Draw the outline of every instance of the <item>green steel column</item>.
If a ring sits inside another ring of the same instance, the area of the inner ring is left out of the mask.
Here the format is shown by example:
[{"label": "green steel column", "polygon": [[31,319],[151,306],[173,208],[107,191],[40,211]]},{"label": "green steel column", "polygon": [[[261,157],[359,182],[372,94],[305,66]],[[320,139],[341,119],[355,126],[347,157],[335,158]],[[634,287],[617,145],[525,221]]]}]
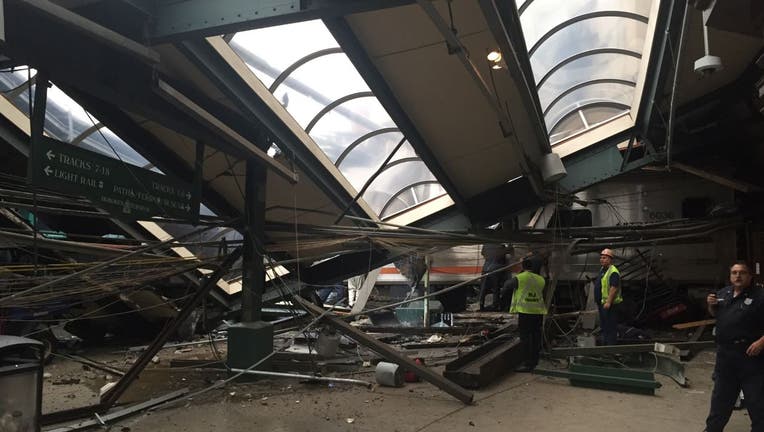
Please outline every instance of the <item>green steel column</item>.
[{"label": "green steel column", "polygon": [[250,159],[246,163],[244,248],[242,271],[242,311],[241,322],[252,322],[261,320],[262,299],[265,281],[265,270],[262,253],[264,252],[264,233],[266,178],[266,170],[255,159]]}]

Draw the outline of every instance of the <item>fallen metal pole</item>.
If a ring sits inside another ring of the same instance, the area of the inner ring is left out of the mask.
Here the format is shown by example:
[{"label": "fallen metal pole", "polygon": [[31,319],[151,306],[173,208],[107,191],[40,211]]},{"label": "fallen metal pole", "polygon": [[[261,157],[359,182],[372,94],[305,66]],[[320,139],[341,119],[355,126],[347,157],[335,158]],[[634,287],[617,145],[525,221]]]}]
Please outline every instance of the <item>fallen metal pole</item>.
[{"label": "fallen metal pole", "polygon": [[103,415],[99,415],[94,412],[96,419],[87,420],[74,424],[46,431],[47,432],[66,432],[77,431],[99,425],[103,425],[107,422],[118,419],[155,406],[180,397],[188,393],[189,389],[185,388],[150,400],[130,406],[124,409]]},{"label": "fallen metal pole", "polygon": [[104,395],[101,401],[103,406],[107,408],[111,407],[143,370],[157,352],[162,349],[165,342],[176,330],[178,326],[186,320],[193,310],[209,292],[212,287],[215,286],[218,281],[242,255],[242,248],[240,247],[230,253],[225,259],[218,269],[209,276],[199,288],[191,299],[185,304],[183,308],[169,324],[163,328],[149,347],[136,361],[115,386]]},{"label": "fallen metal pole", "polygon": [[[551,357],[560,357],[577,356],[581,355],[585,356],[609,354],[618,354],[640,352],[650,352],[655,350],[655,343],[649,343],[645,344],[615,345],[608,346],[586,347],[574,347],[554,348],[550,350]],[[698,348],[711,348],[715,347],[715,341],[701,341],[697,342],[678,342],[669,344],[681,349]]]},{"label": "fallen metal pole", "polygon": [[293,295],[292,299],[310,313],[317,316],[323,316],[323,320],[359,343],[371,349],[381,355],[387,360],[414,372],[417,376],[441,389],[466,404],[471,404],[474,396],[472,392],[468,391],[439,375],[428,368],[416,363],[406,356],[387,345],[373,338],[319,307],[297,295]]},{"label": "fallen metal pole", "polygon": [[294,378],[314,381],[333,382],[355,384],[365,386],[369,388],[373,385],[371,382],[360,380],[344,378],[326,377],[311,375],[297,374],[277,372],[231,368],[230,370],[237,373],[240,373],[270,377]]}]

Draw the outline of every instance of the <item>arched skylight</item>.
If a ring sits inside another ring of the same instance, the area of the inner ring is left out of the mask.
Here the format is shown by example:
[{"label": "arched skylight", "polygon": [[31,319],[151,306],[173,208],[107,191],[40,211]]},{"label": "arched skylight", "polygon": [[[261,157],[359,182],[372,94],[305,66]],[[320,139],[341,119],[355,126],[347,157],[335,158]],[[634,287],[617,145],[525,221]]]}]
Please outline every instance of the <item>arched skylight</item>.
[{"label": "arched skylight", "polygon": [[[230,45],[311,137],[357,191],[371,181],[362,198],[383,218],[446,193],[405,138],[321,21],[310,21],[237,33],[230,41]],[[380,169],[383,162],[398,147],[391,160],[375,179],[371,176]]]},{"label": "arched skylight", "polygon": [[560,2],[555,0],[520,0],[517,4],[545,122],[553,144],[570,136],[617,117],[630,109],[636,97],[635,93],[644,50],[648,19],[653,0],[589,0]]}]

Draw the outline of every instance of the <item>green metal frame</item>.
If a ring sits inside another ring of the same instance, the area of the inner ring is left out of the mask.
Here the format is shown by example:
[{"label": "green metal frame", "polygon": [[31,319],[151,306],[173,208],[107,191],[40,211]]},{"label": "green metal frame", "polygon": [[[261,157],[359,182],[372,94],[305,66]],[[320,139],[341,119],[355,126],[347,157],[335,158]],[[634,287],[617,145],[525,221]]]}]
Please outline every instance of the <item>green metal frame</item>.
[{"label": "green metal frame", "polygon": [[601,389],[606,390],[628,392],[632,393],[654,395],[656,388],[660,388],[661,384],[654,379],[653,373],[646,371],[622,368],[615,368],[577,364],[571,364],[569,370],[560,370],[538,369],[534,370],[534,374],[569,379],[571,384],[575,386]]},{"label": "green metal frame", "polygon": [[157,0],[152,21],[154,25],[149,30],[149,38],[154,44],[172,40],[191,39],[237,32],[252,29],[323,18],[340,17],[356,13],[405,5],[415,2],[411,0],[316,0],[312,1],[296,0],[175,0]]}]

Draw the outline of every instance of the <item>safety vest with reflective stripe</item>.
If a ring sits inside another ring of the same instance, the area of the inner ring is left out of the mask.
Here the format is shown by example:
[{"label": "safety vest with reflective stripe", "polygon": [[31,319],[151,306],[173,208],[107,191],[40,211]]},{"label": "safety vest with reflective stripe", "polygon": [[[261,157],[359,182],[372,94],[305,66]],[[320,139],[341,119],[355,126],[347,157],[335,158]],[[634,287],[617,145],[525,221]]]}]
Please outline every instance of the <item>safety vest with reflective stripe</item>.
[{"label": "safety vest with reflective stripe", "polygon": [[539,314],[547,314],[545,302],[543,296],[543,291],[545,284],[544,278],[532,272],[526,270],[516,275],[518,286],[513,295],[510,309],[510,313]]},{"label": "safety vest with reflective stripe", "polygon": [[[601,303],[604,305],[607,301],[609,294],[610,283],[609,280],[611,273],[621,274],[614,264],[610,266],[603,276],[601,280],[601,290],[602,298]],[[620,287],[618,287],[616,296],[614,300],[614,304],[620,304],[623,300]]]}]

